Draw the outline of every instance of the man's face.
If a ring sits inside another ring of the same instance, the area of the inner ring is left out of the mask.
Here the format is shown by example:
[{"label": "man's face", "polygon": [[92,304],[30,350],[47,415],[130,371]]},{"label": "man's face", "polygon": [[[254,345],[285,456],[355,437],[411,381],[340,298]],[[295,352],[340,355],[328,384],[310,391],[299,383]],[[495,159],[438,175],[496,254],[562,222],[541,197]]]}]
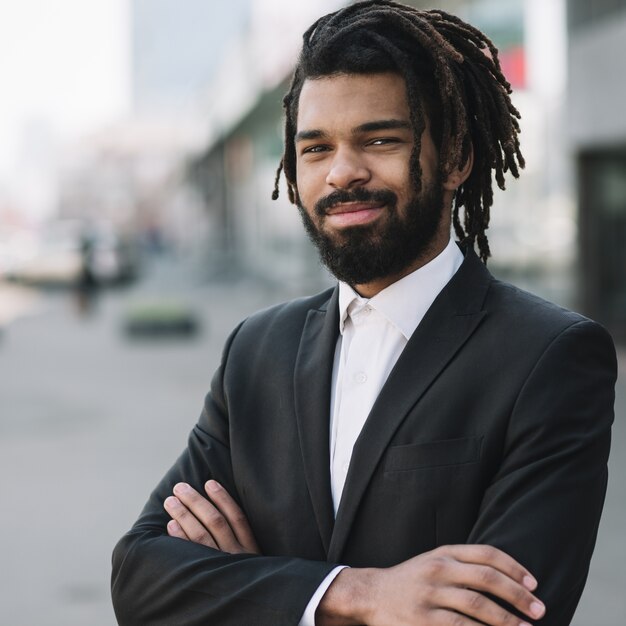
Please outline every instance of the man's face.
[{"label": "man's face", "polygon": [[420,157],[422,172],[422,191],[416,194],[410,179],[409,163],[414,141],[404,80],[398,74],[384,73],[371,75],[347,74],[305,81],[300,94],[296,138],[298,204],[308,233],[320,252],[323,261],[338,278],[354,285],[361,285],[387,277],[398,276],[418,265],[442,231],[449,231],[449,219],[442,211],[444,200],[439,172],[437,151],[428,130],[423,133]]}]

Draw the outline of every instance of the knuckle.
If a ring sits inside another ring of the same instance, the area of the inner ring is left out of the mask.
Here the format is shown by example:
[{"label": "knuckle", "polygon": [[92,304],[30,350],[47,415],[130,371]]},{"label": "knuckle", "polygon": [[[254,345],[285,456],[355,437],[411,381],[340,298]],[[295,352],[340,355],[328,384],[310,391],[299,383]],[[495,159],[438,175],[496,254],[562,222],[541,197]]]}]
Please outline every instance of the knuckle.
[{"label": "knuckle", "polygon": [[184,506],[178,506],[174,511],[173,517],[177,520],[183,522],[189,519],[191,515],[188,509]]},{"label": "knuckle", "polygon": [[448,620],[448,626],[464,626],[468,625],[466,620],[462,615],[458,614],[450,614],[450,616]]},{"label": "knuckle", "polygon": [[519,626],[520,620],[512,614],[501,607],[498,606],[494,616],[497,621],[497,624],[504,626],[512,625]]},{"label": "knuckle", "polygon": [[201,495],[194,491],[186,495],[186,499],[191,507],[203,506],[205,499]]},{"label": "knuckle", "polygon": [[485,545],[481,545],[479,548],[479,554],[481,559],[489,562],[494,560],[496,556],[497,552],[492,546]]},{"label": "knuckle", "polygon": [[446,545],[442,545],[434,549],[427,553],[427,554],[432,555],[443,556],[447,556],[450,552],[452,548],[452,546]]},{"label": "knuckle", "polygon": [[212,545],[213,543],[212,538],[209,533],[204,530],[199,530],[194,532],[192,537],[189,538],[194,542],[206,545]]},{"label": "knuckle", "polygon": [[470,593],[467,599],[467,605],[470,610],[474,613],[479,612],[484,607],[485,603],[485,597],[478,593]]},{"label": "knuckle", "polygon": [[442,575],[446,567],[446,559],[439,557],[431,557],[425,565],[426,573],[429,578],[436,578]]},{"label": "knuckle", "polygon": [[497,576],[496,572],[492,569],[487,567],[484,567],[479,570],[479,574],[480,580],[485,586],[490,587],[494,585],[497,580]]},{"label": "knuckle", "polygon": [[217,531],[221,531],[225,530],[228,526],[228,524],[224,517],[218,512],[215,512],[208,516],[207,523],[210,529],[213,529]]},{"label": "knuckle", "polygon": [[513,601],[518,606],[523,604],[528,601],[528,595],[526,591],[522,588],[518,586],[515,586],[512,593]]},{"label": "knuckle", "polygon": [[240,511],[233,516],[233,523],[239,527],[242,527],[247,526],[247,517]]}]

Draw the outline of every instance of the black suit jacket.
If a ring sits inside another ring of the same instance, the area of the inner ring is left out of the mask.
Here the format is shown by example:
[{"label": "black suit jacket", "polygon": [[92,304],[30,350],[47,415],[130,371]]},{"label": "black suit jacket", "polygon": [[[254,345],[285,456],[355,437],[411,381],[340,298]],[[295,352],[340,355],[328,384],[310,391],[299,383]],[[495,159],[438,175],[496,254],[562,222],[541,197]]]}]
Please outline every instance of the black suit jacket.
[{"label": "black suit jacket", "polygon": [[[438,296],[406,346],[382,390],[355,445],[337,517],[334,521],[329,474],[329,402],[333,358],[338,332],[337,289],[274,307],[248,318],[231,334],[198,422],[183,453],[152,494],[138,521],[114,550],[113,597],[119,624],[296,625],[317,586],[337,563],[359,566],[389,566],[444,544],[485,543],[501,548],[530,569],[539,580],[538,594],[547,604],[544,626],[568,625],[584,586],[604,499],[617,363],[611,338],[598,324],[494,279],[471,250],[457,273]],[[264,556],[231,555],[167,536],[163,503],[177,481],[187,481],[200,491],[208,477],[218,479],[243,506]]]}]

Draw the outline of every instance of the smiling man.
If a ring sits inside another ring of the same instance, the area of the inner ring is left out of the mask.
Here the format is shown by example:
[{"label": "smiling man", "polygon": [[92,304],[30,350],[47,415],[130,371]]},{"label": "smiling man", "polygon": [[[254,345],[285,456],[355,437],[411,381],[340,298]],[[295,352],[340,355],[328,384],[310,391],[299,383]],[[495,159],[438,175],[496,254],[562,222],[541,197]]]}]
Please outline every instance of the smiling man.
[{"label": "smiling man", "polygon": [[605,493],[616,365],[612,340],[598,324],[494,279],[485,267],[492,177],[504,188],[504,173],[521,167],[517,117],[492,44],[480,31],[441,11],[424,12],[383,0],[358,3],[320,19],[308,30],[285,105],[285,150],[276,181],[284,168],[288,192],[323,260],[339,281],[335,289],[263,311],[242,322],[231,335],[186,450],[156,488],[135,525],[115,548],[112,590],[120,624],[321,625],[568,625],[584,587]]},{"label": "smiling man", "polygon": [[429,131],[423,130],[419,160],[421,171],[421,192],[410,185],[410,158],[415,146],[404,78],[395,73],[385,72],[372,74],[338,74],[306,81],[300,94],[296,136],[298,203],[307,232],[320,251],[323,260],[337,278],[354,287],[360,295],[370,297],[436,257],[446,246],[450,238],[450,209],[454,192],[471,170],[471,158],[443,180],[439,167],[438,152]]}]

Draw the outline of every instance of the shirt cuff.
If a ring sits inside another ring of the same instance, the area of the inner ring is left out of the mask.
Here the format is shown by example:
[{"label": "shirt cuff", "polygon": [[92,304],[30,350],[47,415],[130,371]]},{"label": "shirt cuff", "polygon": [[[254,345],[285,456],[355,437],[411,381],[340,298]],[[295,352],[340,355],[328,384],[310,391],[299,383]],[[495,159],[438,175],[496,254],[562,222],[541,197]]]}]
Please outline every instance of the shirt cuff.
[{"label": "shirt cuff", "polygon": [[309,601],[298,626],[315,626],[315,613],[320,602],[327,589],[334,580],[341,570],[342,570],[348,566],[336,566],[326,577],[319,586]]}]

